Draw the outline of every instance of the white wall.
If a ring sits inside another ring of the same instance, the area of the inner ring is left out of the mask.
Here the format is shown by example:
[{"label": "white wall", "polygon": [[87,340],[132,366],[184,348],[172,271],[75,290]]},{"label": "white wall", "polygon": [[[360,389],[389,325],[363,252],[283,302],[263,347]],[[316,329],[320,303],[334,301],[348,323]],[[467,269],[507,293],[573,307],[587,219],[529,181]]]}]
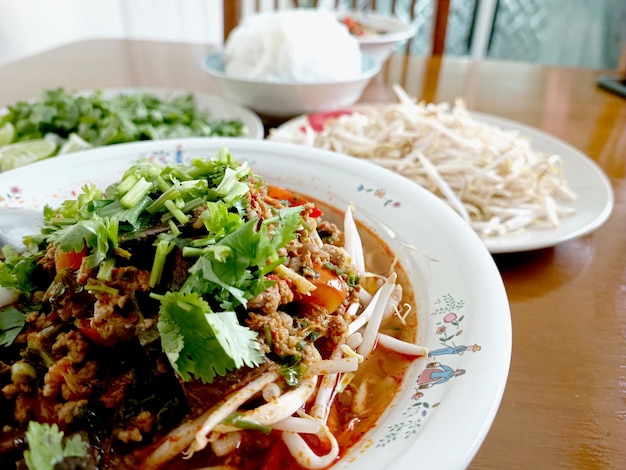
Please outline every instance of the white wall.
[{"label": "white wall", "polygon": [[70,42],[87,39],[108,37],[221,44],[223,35],[222,0],[0,0],[0,64],[5,63]]}]

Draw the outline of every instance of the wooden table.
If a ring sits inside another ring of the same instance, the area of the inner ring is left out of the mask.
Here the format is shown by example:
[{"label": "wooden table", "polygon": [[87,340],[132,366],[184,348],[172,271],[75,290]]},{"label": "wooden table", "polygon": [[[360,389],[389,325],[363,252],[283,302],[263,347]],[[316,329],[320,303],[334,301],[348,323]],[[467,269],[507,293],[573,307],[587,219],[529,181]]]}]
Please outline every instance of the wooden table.
[{"label": "wooden table", "polygon": [[[609,176],[615,193],[615,210],[606,224],[590,235],[550,248],[530,252],[495,256],[509,295],[513,327],[513,352],[508,383],[498,415],[470,468],[481,469],[539,469],[572,468],[599,469],[626,468],[626,182],[623,169],[626,158],[626,101],[595,87],[599,71],[531,65],[522,63],[394,56],[368,87],[361,101],[393,100],[390,84],[398,82],[412,95],[430,101],[449,101],[463,96],[469,109],[515,120],[542,129],[578,148],[596,161]],[[217,89],[199,66],[201,60],[212,46],[117,40],[97,40],[71,44],[0,67],[0,106],[36,96],[42,88],[62,86],[68,89],[90,89],[98,87],[150,86],[218,93]]]}]

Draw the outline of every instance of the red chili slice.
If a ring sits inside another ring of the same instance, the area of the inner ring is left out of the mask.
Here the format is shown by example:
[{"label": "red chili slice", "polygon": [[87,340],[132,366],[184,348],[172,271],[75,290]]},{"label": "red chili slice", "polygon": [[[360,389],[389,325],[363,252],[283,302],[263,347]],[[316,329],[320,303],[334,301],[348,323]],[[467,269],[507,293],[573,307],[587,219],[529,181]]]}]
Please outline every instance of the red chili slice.
[{"label": "red chili slice", "polygon": [[324,128],[327,121],[337,118],[344,115],[349,115],[353,114],[353,110],[342,109],[344,110],[340,110],[325,112],[315,113],[307,115],[307,120],[312,129],[317,132],[321,132]]}]

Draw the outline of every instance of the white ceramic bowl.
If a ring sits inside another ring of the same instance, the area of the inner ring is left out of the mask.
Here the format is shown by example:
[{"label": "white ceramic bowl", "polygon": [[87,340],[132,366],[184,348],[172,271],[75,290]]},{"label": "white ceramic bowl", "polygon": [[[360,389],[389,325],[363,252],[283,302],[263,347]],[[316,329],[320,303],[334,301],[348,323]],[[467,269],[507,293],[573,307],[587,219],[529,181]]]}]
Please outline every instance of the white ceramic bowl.
[{"label": "white ceramic bowl", "polygon": [[359,99],[368,83],[380,69],[380,63],[369,55],[363,54],[361,74],[353,80],[346,80],[318,83],[282,82],[253,80],[240,77],[229,76],[225,73],[222,52],[210,54],[202,63],[203,69],[217,81],[225,98],[230,101],[247,107],[264,116],[279,118],[289,118],[305,113],[328,111],[344,108],[353,105]]},{"label": "white ceramic bowl", "polygon": [[382,64],[392,53],[397,44],[413,37],[417,30],[415,25],[404,21],[397,16],[388,15],[371,12],[344,12],[337,15],[339,19],[350,17],[356,21],[376,31],[376,35],[357,36],[357,38],[362,52],[368,54]]},{"label": "white ceramic bowl", "polygon": [[434,195],[403,177],[365,161],[318,149],[274,142],[242,139],[196,138],[123,144],[66,155],[0,174],[0,187],[12,190],[0,205],[41,209],[45,203],[55,206],[70,197],[88,181],[103,187],[118,179],[127,167],[140,158],[149,158],[163,163],[210,156],[226,145],[240,162],[246,161],[270,183],[285,186],[341,209],[354,202],[355,217],[381,237],[396,254],[409,276],[415,295],[419,318],[418,343],[428,347],[432,355],[410,367],[398,394],[373,431],[367,434],[333,469],[367,470],[416,468],[461,469],[469,464],[487,433],[499,406],[507,378],[511,351],[511,325],[508,301],[501,278],[492,258],[480,239],[456,213]]}]

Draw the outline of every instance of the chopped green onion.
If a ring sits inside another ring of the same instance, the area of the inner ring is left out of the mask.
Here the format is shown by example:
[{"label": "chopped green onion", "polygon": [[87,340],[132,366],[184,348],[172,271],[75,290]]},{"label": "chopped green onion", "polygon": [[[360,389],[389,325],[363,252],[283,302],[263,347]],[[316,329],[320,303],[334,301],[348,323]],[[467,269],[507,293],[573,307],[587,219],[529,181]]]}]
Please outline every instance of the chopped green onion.
[{"label": "chopped green onion", "polygon": [[170,228],[170,231],[174,237],[178,237],[180,234],[181,233],[176,224],[172,220],[168,220],[168,224]]},{"label": "chopped green onion", "polygon": [[180,208],[178,208],[172,200],[167,200],[164,204],[171,214],[177,219],[179,223],[183,225],[189,222],[189,218],[184,214]]},{"label": "chopped green onion", "polygon": [[133,207],[141,201],[143,197],[149,193],[153,186],[152,182],[148,182],[143,176],[133,186],[120,200],[121,205],[126,208],[130,208]]},{"label": "chopped green onion", "polygon": [[104,293],[112,295],[118,294],[120,292],[118,290],[112,287],[108,286],[101,282],[97,281],[93,279],[89,279],[85,287],[86,290],[90,292],[97,292]]},{"label": "chopped green onion", "polygon": [[263,425],[255,421],[249,420],[244,419],[242,413],[238,412],[234,412],[224,419],[223,423],[242,429],[253,430],[259,431],[265,434],[269,434],[271,431],[271,426]]},{"label": "chopped green onion", "polygon": [[146,209],[149,213],[154,214],[163,209],[166,201],[171,200],[179,196],[179,190],[177,186],[172,186],[164,192]]},{"label": "chopped green onion", "polygon": [[163,270],[167,256],[172,250],[176,245],[170,241],[166,239],[162,239],[157,242],[156,247],[156,251],[150,275],[149,284],[151,288],[155,287],[160,281],[162,276]]},{"label": "chopped green onion", "polygon": [[138,182],[137,176],[133,173],[126,175],[116,188],[117,194],[122,195],[120,194],[125,194],[132,189],[132,187]]}]

